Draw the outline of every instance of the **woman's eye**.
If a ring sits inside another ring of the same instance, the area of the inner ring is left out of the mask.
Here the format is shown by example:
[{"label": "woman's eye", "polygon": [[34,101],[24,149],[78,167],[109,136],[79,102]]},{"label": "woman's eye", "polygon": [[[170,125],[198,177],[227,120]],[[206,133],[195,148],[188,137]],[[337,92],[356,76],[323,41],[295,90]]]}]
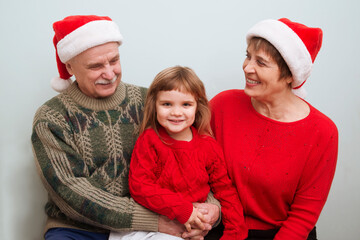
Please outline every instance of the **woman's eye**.
[{"label": "woman's eye", "polygon": [[258,65],[263,66],[265,66],[265,63],[259,60],[257,60]]}]

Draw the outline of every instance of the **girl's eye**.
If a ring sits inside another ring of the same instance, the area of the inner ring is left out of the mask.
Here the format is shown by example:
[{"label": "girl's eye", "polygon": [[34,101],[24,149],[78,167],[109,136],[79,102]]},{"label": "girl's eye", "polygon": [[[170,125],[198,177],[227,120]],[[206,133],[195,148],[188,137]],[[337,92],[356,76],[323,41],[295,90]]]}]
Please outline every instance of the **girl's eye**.
[{"label": "girl's eye", "polygon": [[170,106],[172,104],[168,103],[164,103],[161,105],[166,106]]},{"label": "girl's eye", "polygon": [[189,107],[193,106],[194,103],[188,102],[190,103],[184,103],[183,106],[185,107]]}]

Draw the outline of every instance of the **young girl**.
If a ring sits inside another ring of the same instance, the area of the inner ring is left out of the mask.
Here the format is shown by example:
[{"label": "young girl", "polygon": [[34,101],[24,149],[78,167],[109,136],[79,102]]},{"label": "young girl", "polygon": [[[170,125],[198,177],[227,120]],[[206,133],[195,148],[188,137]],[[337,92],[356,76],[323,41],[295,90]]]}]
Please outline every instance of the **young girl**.
[{"label": "young girl", "polygon": [[[194,71],[186,67],[176,66],[165,69],[156,76],[148,91],[146,101],[143,121],[140,130],[140,135],[134,148],[130,165],[129,180],[129,189],[134,200],[145,207],[159,214],[164,215],[171,219],[176,219],[185,226],[189,232],[192,228],[202,228],[203,215],[191,204],[195,202],[204,202],[211,189],[222,206],[222,218],[225,228],[222,239],[244,239],[248,236],[245,226],[242,207],[237,192],[228,176],[221,148],[211,136],[210,119],[211,115],[209,109],[204,86]],[[180,239],[180,238],[160,233],[131,232],[133,233],[111,233],[110,239],[135,239],[135,235],[141,239],[164,239]],[[151,238],[141,238],[147,235]]]}]

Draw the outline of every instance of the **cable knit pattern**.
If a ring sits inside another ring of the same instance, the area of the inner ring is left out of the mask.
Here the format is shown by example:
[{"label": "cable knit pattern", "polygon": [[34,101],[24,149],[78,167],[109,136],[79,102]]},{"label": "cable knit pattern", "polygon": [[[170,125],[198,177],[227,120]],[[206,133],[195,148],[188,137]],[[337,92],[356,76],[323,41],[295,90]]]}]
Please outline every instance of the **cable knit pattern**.
[{"label": "cable knit pattern", "polygon": [[128,187],[128,172],[131,155],[138,134],[139,124],[141,120],[146,89],[121,82],[116,93],[105,99],[96,99],[88,97],[81,92],[76,82],[71,85],[67,91],[54,97],[39,108],[34,118],[32,140],[34,154],[37,168],[44,184],[49,194],[49,200],[45,209],[49,217],[46,228],[57,227],[67,227],[78,228],[93,231],[124,230],[158,231],[158,216],[134,202],[130,197]]},{"label": "cable knit pattern", "polygon": [[247,235],[241,204],[236,191],[228,176],[221,149],[214,139],[208,136],[198,135],[196,129],[192,127],[193,137],[192,141],[177,141],[168,136],[164,128],[160,128],[159,131],[160,138],[153,129],[147,129],[139,138],[135,146],[130,166],[129,181],[129,186],[132,197],[140,204],[154,211],[171,219],[176,219],[181,223],[185,223],[189,218],[193,210],[192,202],[204,202],[206,199],[211,187],[215,197],[220,201],[222,208],[222,216],[225,228],[223,239],[245,239]]}]

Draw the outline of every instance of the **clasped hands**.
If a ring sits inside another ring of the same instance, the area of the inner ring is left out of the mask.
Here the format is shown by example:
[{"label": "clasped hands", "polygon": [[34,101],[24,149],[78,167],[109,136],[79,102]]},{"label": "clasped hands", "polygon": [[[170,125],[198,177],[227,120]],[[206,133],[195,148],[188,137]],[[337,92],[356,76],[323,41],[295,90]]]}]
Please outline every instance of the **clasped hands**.
[{"label": "clasped hands", "polygon": [[218,219],[220,215],[220,210],[218,206],[213,204],[207,203],[193,203],[193,211],[188,221],[183,225],[175,220],[173,221],[164,216],[160,216],[159,221],[159,232],[161,232],[169,234],[191,240],[203,240],[205,236],[215,223]]}]

